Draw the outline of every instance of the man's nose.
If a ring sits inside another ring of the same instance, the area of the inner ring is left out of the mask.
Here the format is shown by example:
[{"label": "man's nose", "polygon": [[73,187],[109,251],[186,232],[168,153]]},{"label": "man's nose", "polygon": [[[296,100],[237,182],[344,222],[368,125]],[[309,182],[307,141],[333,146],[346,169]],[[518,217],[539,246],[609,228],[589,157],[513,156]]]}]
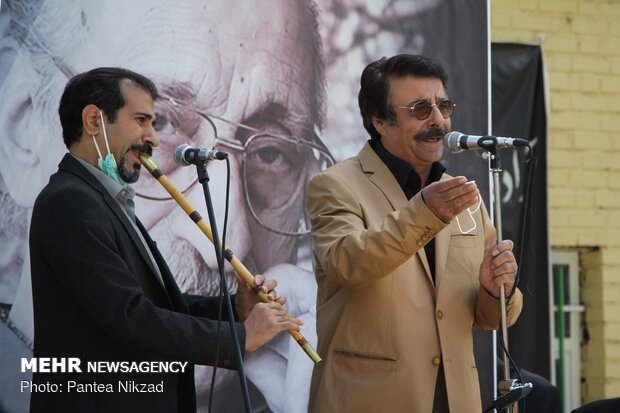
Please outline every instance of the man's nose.
[{"label": "man's nose", "polygon": [[143,142],[146,143],[152,147],[157,147],[159,143],[156,132],[152,126],[150,126],[149,129],[142,139]]},{"label": "man's nose", "polygon": [[431,113],[429,117],[429,120],[431,124],[430,126],[435,127],[439,127],[443,124],[444,120],[445,120],[438,107],[434,105],[434,106],[431,107]]}]

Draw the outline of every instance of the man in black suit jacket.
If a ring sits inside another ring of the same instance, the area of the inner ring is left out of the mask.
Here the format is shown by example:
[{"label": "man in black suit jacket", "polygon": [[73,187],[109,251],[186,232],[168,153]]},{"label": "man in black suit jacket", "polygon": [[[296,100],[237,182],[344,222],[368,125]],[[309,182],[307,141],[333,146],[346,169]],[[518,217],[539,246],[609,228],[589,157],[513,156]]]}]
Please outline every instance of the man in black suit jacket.
[{"label": "man in black suit jacket", "polygon": [[[80,359],[82,373],[34,373],[34,386],[47,383],[60,385],[57,391],[32,392],[31,411],[100,412],[185,412],[196,411],[192,364],[218,365],[232,369],[238,368],[232,338],[227,322],[219,326],[220,350],[216,361],[217,298],[182,295],[155,243],[133,212],[133,189],[125,184],[135,182],[139,176],[139,154],[150,154],[158,142],[154,129],[156,88],[150,80],[131,71],[114,68],[99,68],[74,77],[65,88],[59,108],[64,140],[69,152],[35,202],[31,223],[30,242],[35,330],[34,357],[76,357]],[[285,300],[282,296],[271,304],[261,304],[248,287],[240,287],[235,302],[236,331],[242,350],[253,351],[284,329],[300,329],[302,322],[294,318],[282,305]],[[179,372],[140,372],[95,373],[87,370],[87,363],[100,361],[151,362],[181,361],[189,363]],[[255,281],[275,299],[275,281],[265,281],[259,274]],[[137,392],[133,385],[155,391],[147,393]]]}]

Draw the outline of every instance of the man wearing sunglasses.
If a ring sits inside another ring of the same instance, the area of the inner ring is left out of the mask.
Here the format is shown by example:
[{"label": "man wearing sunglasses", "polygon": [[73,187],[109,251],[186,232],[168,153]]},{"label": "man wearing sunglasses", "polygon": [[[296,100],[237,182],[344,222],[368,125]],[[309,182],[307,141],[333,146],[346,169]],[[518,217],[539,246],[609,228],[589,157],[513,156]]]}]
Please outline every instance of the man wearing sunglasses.
[{"label": "man wearing sunglasses", "polygon": [[383,58],[368,65],[362,74],[359,104],[364,124],[371,138],[358,155],[328,169],[311,180],[308,189],[307,204],[314,242],[315,273],[318,284],[317,303],[318,351],[325,361],[313,369],[309,412],[371,411],[466,412],[481,411],[480,393],[473,352],[472,326],[490,330],[498,327],[500,316],[499,286],[504,284],[507,296],[514,293],[507,307],[508,324],[514,323],[521,310],[522,296],[514,284],[517,268],[510,240],[496,243],[494,229],[474,183],[462,176],[450,177],[439,162],[443,148],[442,138],[451,129],[450,117],[456,107],[446,94],[446,73],[439,64],[423,56],[398,55],[388,59]]}]

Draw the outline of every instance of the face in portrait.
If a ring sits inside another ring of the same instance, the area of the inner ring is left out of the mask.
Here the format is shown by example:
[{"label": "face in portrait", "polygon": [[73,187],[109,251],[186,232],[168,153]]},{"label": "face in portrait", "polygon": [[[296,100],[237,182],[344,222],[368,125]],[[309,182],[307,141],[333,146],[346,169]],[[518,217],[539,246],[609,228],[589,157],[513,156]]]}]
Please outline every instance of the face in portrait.
[{"label": "face in portrait", "polygon": [[[159,147],[154,149],[153,160],[205,219],[207,216],[203,193],[194,167],[178,167],[171,154],[179,144],[223,150],[230,154],[231,173],[229,219],[225,243],[254,274],[260,272],[279,281],[278,294],[286,295],[292,312],[299,317],[307,313],[305,335],[313,341],[315,285],[310,266],[307,230],[304,218],[305,188],[309,178],[332,162],[317,134],[322,125],[323,71],[314,5],[284,0],[257,3],[242,1],[191,2],[153,1],[146,3],[117,1],[54,4],[33,1],[30,8],[12,3],[13,16],[23,14],[16,61],[37,76],[39,90],[25,87],[25,78],[12,65],[11,74],[23,83],[10,83],[21,103],[13,107],[29,117],[13,127],[12,144],[30,148],[41,163],[32,170],[37,179],[23,204],[29,207],[64,153],[56,109],[63,86],[72,75],[100,66],[121,66],[145,75],[155,82],[162,96],[155,103]],[[196,294],[216,295],[219,284],[212,244],[143,167],[140,179],[135,185],[137,214],[153,236],[183,291]],[[305,404],[308,384],[300,383],[301,395],[283,394],[282,389],[299,382],[286,376],[296,372],[291,360],[303,359],[303,373],[308,379],[313,364],[287,335],[280,336],[270,348],[246,355],[247,373],[273,411],[289,411],[286,399]],[[208,169],[218,228],[222,230],[225,205],[226,163],[210,162]],[[18,167],[13,161],[1,174],[14,184],[16,193],[28,184],[26,178],[16,178]],[[211,369],[197,369],[198,400],[204,402]],[[219,370],[220,381],[238,381],[236,373]],[[252,367],[268,363],[271,380],[262,372],[252,372]],[[234,291],[236,283],[231,267],[227,266],[229,283]],[[29,100],[33,94],[41,95],[41,108]],[[0,107],[0,116],[8,117],[8,109]],[[227,396],[221,403],[226,406],[231,399]],[[28,128],[39,132],[28,135]],[[10,80],[4,82],[5,92]]]}]

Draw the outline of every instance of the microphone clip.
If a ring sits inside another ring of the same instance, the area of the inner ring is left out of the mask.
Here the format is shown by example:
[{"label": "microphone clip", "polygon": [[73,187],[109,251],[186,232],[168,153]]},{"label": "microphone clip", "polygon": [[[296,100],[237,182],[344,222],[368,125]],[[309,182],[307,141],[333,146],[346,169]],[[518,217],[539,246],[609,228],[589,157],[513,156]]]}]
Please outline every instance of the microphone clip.
[{"label": "microphone clip", "polygon": [[482,136],[479,140],[478,138],[477,145],[482,149],[484,149],[488,151],[492,151],[497,147],[498,143],[498,139],[494,136]]}]

